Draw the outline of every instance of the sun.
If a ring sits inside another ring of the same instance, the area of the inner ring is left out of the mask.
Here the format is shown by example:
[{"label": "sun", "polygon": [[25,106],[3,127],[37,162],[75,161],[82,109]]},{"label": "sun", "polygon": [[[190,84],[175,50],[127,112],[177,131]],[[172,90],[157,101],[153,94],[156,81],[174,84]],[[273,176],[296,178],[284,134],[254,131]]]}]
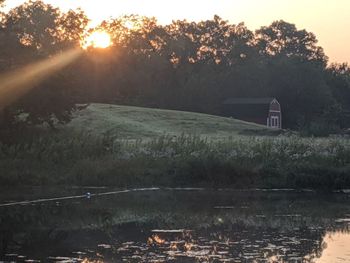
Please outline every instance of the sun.
[{"label": "sun", "polygon": [[111,38],[109,34],[107,32],[103,31],[96,31],[92,33],[86,38],[84,45],[83,43],[83,47],[86,48],[90,47],[97,48],[103,48],[101,49],[108,48],[110,45],[111,47]]}]

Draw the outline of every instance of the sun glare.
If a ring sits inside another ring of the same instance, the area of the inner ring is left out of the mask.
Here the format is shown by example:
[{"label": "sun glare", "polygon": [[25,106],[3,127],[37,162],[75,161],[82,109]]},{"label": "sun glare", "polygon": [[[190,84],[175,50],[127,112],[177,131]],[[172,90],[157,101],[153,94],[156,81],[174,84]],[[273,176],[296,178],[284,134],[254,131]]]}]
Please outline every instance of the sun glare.
[{"label": "sun glare", "polygon": [[135,28],[135,24],[131,21],[126,21],[124,24],[124,25],[127,29],[131,30]]},{"label": "sun glare", "polygon": [[110,46],[111,44],[111,40],[110,36],[107,32],[101,31],[96,31],[87,37],[87,38],[83,46],[85,48],[91,47],[96,48],[106,48]]}]

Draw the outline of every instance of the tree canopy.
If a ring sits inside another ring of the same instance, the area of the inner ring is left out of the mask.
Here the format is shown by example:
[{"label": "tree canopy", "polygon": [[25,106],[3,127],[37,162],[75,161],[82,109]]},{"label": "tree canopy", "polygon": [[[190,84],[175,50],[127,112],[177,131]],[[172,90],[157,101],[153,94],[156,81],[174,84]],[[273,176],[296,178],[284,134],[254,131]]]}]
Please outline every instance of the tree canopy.
[{"label": "tree canopy", "polygon": [[70,113],[76,103],[96,102],[124,104],[203,112],[220,115],[223,99],[230,97],[275,97],[281,102],[286,128],[297,129],[310,126],[314,123],[332,123],[332,127],[348,127],[350,108],[350,72],[348,64],[333,64],[328,66],[328,59],[313,33],[298,29],[294,24],[283,21],[276,21],[255,31],[249,30],[244,23],[234,25],[217,16],[209,20],[197,22],[182,20],[174,21],[168,25],[158,25],[156,18],[133,15],[125,16],[104,21],[94,29],[88,29],[89,20],[82,10],[71,10],[65,13],[58,9],[41,1],[29,1],[5,14],[0,26],[0,71],[5,72],[40,59],[46,58],[74,47],[79,47],[86,36],[95,30],[102,30],[110,34],[112,41],[112,46],[106,49],[88,48],[83,55],[67,67],[39,84],[28,94],[6,109],[6,113],[16,114],[26,112],[31,123],[52,123],[52,117],[64,122],[69,120]]}]

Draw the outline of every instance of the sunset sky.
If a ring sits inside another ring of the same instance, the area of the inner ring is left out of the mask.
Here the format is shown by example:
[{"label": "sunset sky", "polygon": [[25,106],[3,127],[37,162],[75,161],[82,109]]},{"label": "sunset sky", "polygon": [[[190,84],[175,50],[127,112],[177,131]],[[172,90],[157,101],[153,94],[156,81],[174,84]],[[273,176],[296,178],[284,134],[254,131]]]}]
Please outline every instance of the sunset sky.
[{"label": "sunset sky", "polygon": [[[64,10],[71,8],[81,7],[95,24],[104,19],[111,17],[115,17],[126,14],[137,14],[156,17],[160,23],[164,24],[169,23],[175,19],[199,20],[210,19],[216,14],[233,23],[238,23],[244,21],[251,30],[256,29],[263,25],[269,25],[272,21],[282,19],[288,22],[295,23],[299,29],[305,28],[309,31],[314,32],[317,36],[321,45],[325,50],[331,62],[350,62],[350,0],[178,0],[176,1],[164,0],[58,0],[46,0],[44,1],[60,7]],[[7,7],[13,7],[23,2],[23,0],[7,0]]]}]

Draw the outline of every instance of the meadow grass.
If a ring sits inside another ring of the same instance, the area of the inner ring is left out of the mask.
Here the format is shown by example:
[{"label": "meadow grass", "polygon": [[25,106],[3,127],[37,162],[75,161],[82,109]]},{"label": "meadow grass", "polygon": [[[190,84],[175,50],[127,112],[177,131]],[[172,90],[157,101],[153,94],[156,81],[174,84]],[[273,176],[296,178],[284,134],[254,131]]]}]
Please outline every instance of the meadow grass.
[{"label": "meadow grass", "polygon": [[177,187],[183,186],[200,187],[265,188],[308,188],[328,190],[350,188],[350,140],[343,138],[302,138],[295,136],[259,137],[237,136],[218,141],[196,136],[186,135],[177,136],[171,135],[161,136],[155,139],[140,140],[130,140],[120,139],[106,135],[98,136],[94,134],[86,133],[59,132],[54,135],[45,135],[12,145],[0,145],[0,185],[81,185],[131,187],[162,186]]},{"label": "meadow grass", "polygon": [[169,136],[171,135],[178,136],[182,134],[196,134],[211,140],[221,140],[233,136],[248,134],[275,134],[276,131],[269,129],[264,126],[234,119],[198,113],[179,111],[147,108],[94,103],[82,110],[76,112],[73,119],[69,124],[61,128],[70,132],[88,132],[94,135],[107,135],[114,138],[131,139],[140,139],[144,140],[155,139],[165,135]]}]

